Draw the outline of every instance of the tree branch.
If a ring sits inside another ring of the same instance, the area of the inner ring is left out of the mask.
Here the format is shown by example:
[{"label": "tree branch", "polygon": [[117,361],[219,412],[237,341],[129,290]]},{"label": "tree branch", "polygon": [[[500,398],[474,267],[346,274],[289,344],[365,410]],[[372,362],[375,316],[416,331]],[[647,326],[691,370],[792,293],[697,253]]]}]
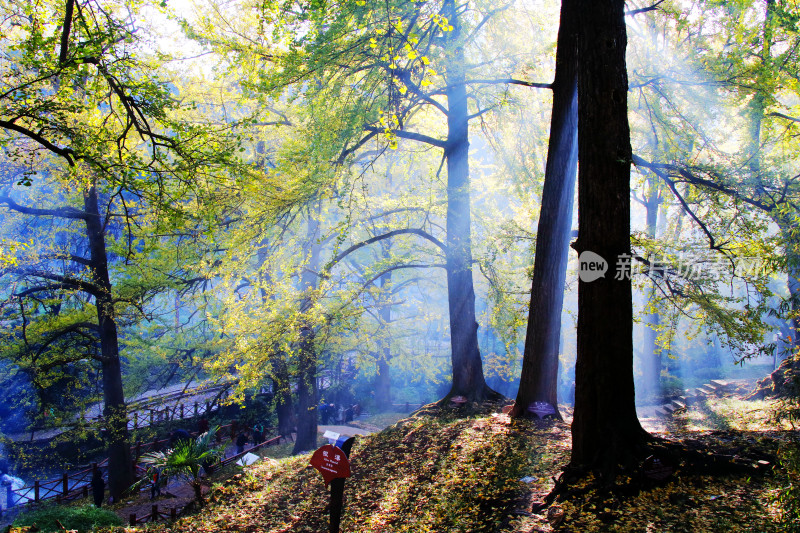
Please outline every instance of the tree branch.
[{"label": "tree branch", "polygon": [[28,271],[20,269],[13,270],[23,275],[27,275],[56,282],[64,288],[71,288],[83,291],[97,298],[103,294],[103,290],[94,284],[83,280],[78,279],[42,271]]},{"label": "tree branch", "polygon": [[75,163],[74,152],[71,148],[61,148],[55,145],[40,135],[22,126],[17,125],[12,121],[0,120],[0,127],[14,131],[22,134],[46,148],[52,152],[66,159],[69,166],[74,166]]},{"label": "tree branch", "polygon": [[399,235],[404,234],[411,234],[420,236],[430,241],[444,251],[447,249],[446,245],[428,233],[420,229],[410,228],[405,228],[391,231],[385,234],[379,235],[353,245],[336,256],[326,266],[324,270],[327,271],[351,253],[367,245]]},{"label": "tree branch", "polygon": [[60,45],[59,63],[63,65],[66,62],[67,58],[69,43],[69,38],[72,22],[74,6],[74,0],[67,0],[62,33]]},{"label": "tree branch", "polygon": [[[410,132],[403,130],[393,130],[393,133],[398,137],[425,143],[434,146],[445,149],[447,145],[445,141],[441,140],[422,134],[414,132]],[[372,126],[365,126],[363,130],[372,132],[376,134],[384,131],[382,129]]]},{"label": "tree branch", "polygon": [[466,85],[475,84],[482,84],[486,85],[493,84],[515,84],[535,88],[552,89],[552,83],[548,83],[532,82],[510,78],[502,78],[498,79],[488,79],[468,80],[464,81]]},{"label": "tree branch", "polygon": [[632,10],[628,10],[623,13],[627,16],[634,16],[641,13],[652,11],[656,10],[659,5],[665,1],[663,0],[659,0],[654,4],[650,6],[643,8]]},{"label": "tree branch", "polygon": [[7,195],[4,195],[0,197],[0,202],[4,203],[12,210],[24,214],[35,216],[50,216],[71,219],[86,220],[89,216],[84,212],[72,207],[65,207],[53,209],[43,209],[27,207],[18,204]]},{"label": "tree branch", "polygon": [[776,208],[776,205],[772,205],[746,197],[734,189],[725,186],[708,179],[701,178],[692,173],[692,169],[669,164],[660,164],[649,162],[636,155],[632,155],[632,161],[634,165],[646,168],[652,171],[666,182],[669,178],[669,173],[674,173],[685,182],[695,186],[705,187],[725,194],[733,198],[741,201],[758,208],[766,212],[770,212]]}]

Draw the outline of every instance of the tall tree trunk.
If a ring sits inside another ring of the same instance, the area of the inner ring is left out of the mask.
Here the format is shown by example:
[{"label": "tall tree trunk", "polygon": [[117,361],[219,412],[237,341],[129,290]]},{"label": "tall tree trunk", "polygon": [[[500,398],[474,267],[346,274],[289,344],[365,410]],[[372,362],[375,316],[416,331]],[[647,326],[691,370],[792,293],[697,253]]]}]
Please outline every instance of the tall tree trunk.
[{"label": "tall tree trunk", "polygon": [[[293,406],[290,375],[287,363],[287,355],[276,343],[270,357],[270,377],[273,389],[273,405],[277,414],[279,436],[289,436],[294,432],[295,426],[293,418]],[[260,291],[262,303],[267,306],[270,300],[274,300],[274,296],[270,296],[264,287],[273,282],[270,271],[265,269],[264,265],[268,257],[269,242],[265,237],[260,244],[257,253],[257,260],[259,275],[261,279],[262,287]]]},{"label": "tall tree trunk", "polygon": [[117,502],[134,482],[130,450],[128,442],[127,413],[124,396],[117,332],[104,235],[104,225],[100,215],[97,189],[92,185],[84,193],[84,206],[87,214],[86,223],[90,255],[91,268],[94,284],[100,289],[95,299],[98,319],[102,367],[102,377],[104,400],[104,421],[108,448],[109,470],[109,489],[111,495]]},{"label": "tall tree trunk", "polygon": [[448,133],[445,151],[448,175],[447,192],[447,249],[446,254],[452,371],[452,387],[447,397],[461,395],[473,401],[482,401],[497,394],[488,387],[485,381],[478,344],[474,286],[472,271],[468,118],[468,112],[464,65],[465,61],[462,43],[462,29],[456,10],[455,0],[445,0],[443,12],[454,29],[447,34],[449,60],[446,73],[447,85],[446,94],[448,106]]},{"label": "tall tree trunk", "polygon": [[[643,372],[642,386],[644,394],[661,395],[660,383],[661,373],[661,353],[657,343],[658,331],[660,324],[660,315],[654,307],[646,314],[643,325],[642,368]],[[646,213],[646,233],[650,239],[655,239],[658,225],[658,215],[662,200],[656,176],[650,175],[647,180],[648,189],[644,202]],[[657,293],[654,284],[649,284],[647,291],[646,302],[653,307],[657,298]],[[651,262],[657,258],[650,257]]]},{"label": "tall tree trunk", "polygon": [[[376,409],[380,412],[385,412],[391,409],[391,383],[389,362],[391,358],[391,341],[388,331],[392,319],[391,290],[392,272],[390,271],[381,277],[378,315],[380,328],[386,333],[380,337],[377,359],[377,373],[374,381],[375,401]],[[389,254],[388,249],[384,248],[384,259],[388,258]]]},{"label": "tall tree trunk", "polygon": [[272,380],[274,393],[273,402],[275,408],[278,421],[278,434],[281,436],[291,435],[294,431],[293,414],[293,407],[290,377],[285,358],[285,354],[276,351],[271,358],[272,364]]},{"label": "tall tree trunk", "polygon": [[297,432],[292,454],[296,454],[316,449],[317,445],[317,434],[318,430],[317,413],[316,352],[314,346],[314,332],[311,326],[305,325],[301,327],[297,382]]},{"label": "tall tree trunk", "polygon": [[617,464],[627,464],[641,453],[648,436],[639,423],[635,410],[632,333],[632,294],[629,268],[622,269],[620,277],[615,271],[618,259],[630,258],[630,172],[631,156],[630,133],[627,115],[626,30],[624,18],[624,0],[581,0],[580,7],[578,96],[579,120],[579,236],[573,247],[581,254],[589,251],[601,256],[608,262],[609,270],[605,276],[592,281],[579,281],[575,412],[572,427],[572,466],[594,466],[602,473],[613,474]]},{"label": "tall tree trunk", "polygon": [[[301,325],[297,370],[297,431],[293,454],[315,449],[317,442],[317,362],[315,346],[315,333],[312,324],[305,323]],[[300,311],[303,315],[310,310],[315,298],[314,292],[318,287],[319,280],[318,276],[320,249],[318,242],[319,220],[321,209],[321,199],[314,209],[309,209],[308,229],[306,239],[307,263],[304,267],[300,282],[305,295],[300,303]]]},{"label": "tall tree trunk", "polygon": [[559,347],[563,301],[571,231],[575,181],[578,155],[577,134],[577,0],[563,0],[557,47],[550,134],[541,209],[538,224],[530,305],[520,384],[512,416],[524,415],[528,406],[535,401],[548,402],[557,410]]}]

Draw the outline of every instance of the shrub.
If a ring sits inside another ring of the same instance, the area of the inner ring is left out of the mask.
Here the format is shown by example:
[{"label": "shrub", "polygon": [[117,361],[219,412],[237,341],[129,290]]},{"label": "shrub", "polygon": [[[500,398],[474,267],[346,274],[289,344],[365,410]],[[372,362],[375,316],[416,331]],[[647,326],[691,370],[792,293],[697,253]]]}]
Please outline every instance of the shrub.
[{"label": "shrub", "polygon": [[89,532],[94,528],[124,525],[122,520],[113,512],[90,505],[79,507],[56,505],[50,505],[20,514],[14,521],[13,527],[31,526],[35,523],[40,532],[63,532],[59,522],[68,530],[73,529],[83,532]]}]

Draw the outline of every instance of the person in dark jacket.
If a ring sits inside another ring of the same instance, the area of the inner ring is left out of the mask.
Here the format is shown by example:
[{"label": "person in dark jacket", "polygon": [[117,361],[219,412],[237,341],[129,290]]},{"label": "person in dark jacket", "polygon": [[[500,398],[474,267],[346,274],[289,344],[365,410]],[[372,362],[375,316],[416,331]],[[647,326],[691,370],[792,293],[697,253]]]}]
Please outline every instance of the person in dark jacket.
[{"label": "person in dark jacket", "polygon": [[248,441],[248,436],[246,431],[242,431],[238,436],[236,441],[237,451],[237,455],[244,452],[244,448]]},{"label": "person in dark jacket", "polygon": [[192,438],[188,431],[184,429],[177,429],[172,432],[170,439],[170,446],[175,447],[180,440],[187,441],[191,441]]},{"label": "person in dark jacket", "polygon": [[102,476],[102,474],[99,468],[95,468],[91,482],[92,494],[95,506],[100,508],[104,499],[105,482]]},{"label": "person in dark jacket", "polygon": [[151,493],[150,500],[154,500],[156,497],[161,496],[161,474],[160,469],[156,468],[150,472],[151,488]]},{"label": "person in dark jacket", "polygon": [[261,444],[264,440],[264,428],[262,424],[258,423],[253,427],[253,444],[256,445]]}]

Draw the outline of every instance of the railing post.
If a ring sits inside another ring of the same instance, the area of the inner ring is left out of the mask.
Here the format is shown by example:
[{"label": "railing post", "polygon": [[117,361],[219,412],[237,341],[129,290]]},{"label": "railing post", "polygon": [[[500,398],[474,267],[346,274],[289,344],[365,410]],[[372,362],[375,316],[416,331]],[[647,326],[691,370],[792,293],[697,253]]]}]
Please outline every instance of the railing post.
[{"label": "railing post", "polygon": [[154,422],[154,414],[152,409],[150,409],[149,412],[150,425],[152,426]]},{"label": "railing post", "polygon": [[234,421],[231,422],[230,437],[232,441],[235,441],[236,437],[237,428],[238,422],[234,420]]},{"label": "railing post", "polygon": [[62,491],[65,496],[67,495],[69,482],[68,481],[68,474],[64,473],[62,477]]},{"label": "railing post", "polygon": [[13,488],[11,484],[10,483],[7,487],[7,495],[6,493],[7,501],[7,508],[9,509],[13,507],[14,506],[13,495]]},{"label": "railing post", "polygon": [[157,503],[152,505],[151,514],[151,522],[156,522],[159,518],[158,511],[158,507]]},{"label": "railing post", "polygon": [[84,498],[88,497],[88,485],[83,485],[82,490],[82,495]]},{"label": "railing post", "polygon": [[183,419],[184,417],[184,405],[182,402],[180,405],[180,418]]},{"label": "railing post", "polygon": [[170,511],[170,519],[174,521],[177,517],[177,509],[176,507],[172,507]]},{"label": "railing post", "polygon": [[136,429],[138,429],[138,412],[135,411],[134,414],[133,428]]},{"label": "railing post", "polygon": [[198,402],[195,401],[194,404],[194,416],[195,418],[198,417]]},{"label": "railing post", "polygon": [[142,445],[141,441],[137,441],[135,451],[135,457],[137,461],[141,455],[141,445]]},{"label": "railing post", "polygon": [[133,527],[135,527],[137,522],[136,515],[135,513],[131,513],[129,516],[129,525]]},{"label": "railing post", "polygon": [[40,484],[39,480],[35,480],[34,483],[34,501],[38,502],[40,498]]}]

